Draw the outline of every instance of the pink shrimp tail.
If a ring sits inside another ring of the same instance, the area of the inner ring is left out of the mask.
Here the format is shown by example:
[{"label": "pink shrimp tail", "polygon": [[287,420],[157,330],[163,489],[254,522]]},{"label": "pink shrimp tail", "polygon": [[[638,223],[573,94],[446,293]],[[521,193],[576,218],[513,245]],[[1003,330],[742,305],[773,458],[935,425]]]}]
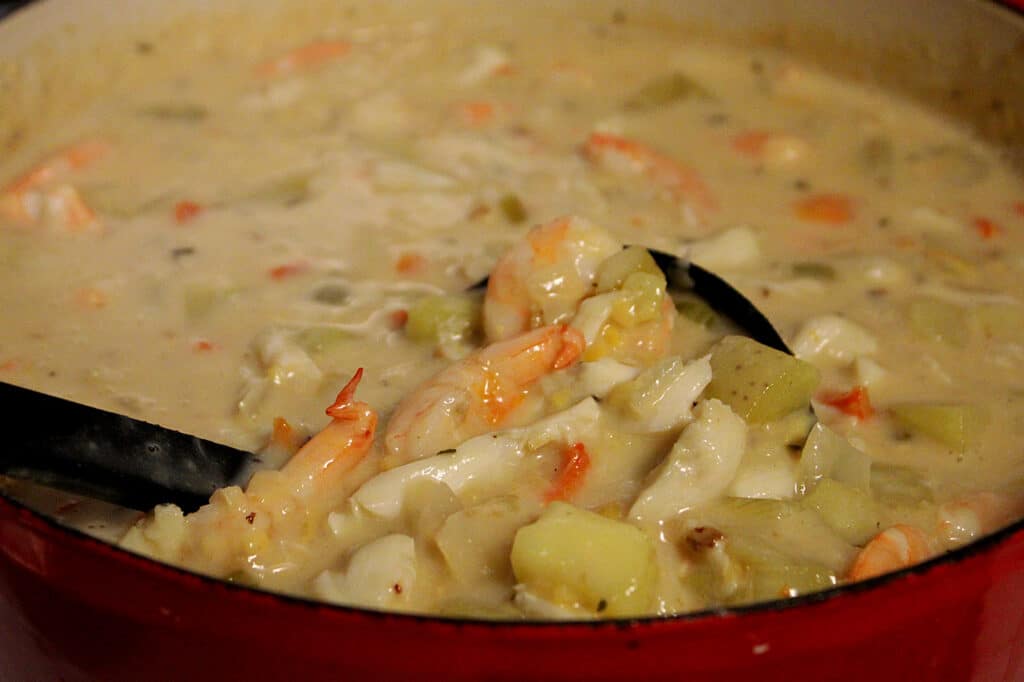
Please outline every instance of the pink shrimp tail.
[{"label": "pink shrimp tail", "polygon": [[357,416],[357,412],[351,409],[354,405],[354,399],[356,390],[361,380],[363,373],[363,368],[359,367],[350,380],[341,390],[338,394],[333,404],[326,409],[326,414],[337,420],[349,420],[353,419]]}]

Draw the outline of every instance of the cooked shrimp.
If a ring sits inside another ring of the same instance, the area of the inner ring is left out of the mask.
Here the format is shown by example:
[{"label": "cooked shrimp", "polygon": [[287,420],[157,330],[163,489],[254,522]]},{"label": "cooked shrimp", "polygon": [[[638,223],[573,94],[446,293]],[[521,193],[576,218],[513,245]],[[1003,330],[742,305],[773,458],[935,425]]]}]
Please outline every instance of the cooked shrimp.
[{"label": "cooked shrimp", "polygon": [[389,422],[385,438],[386,447],[399,463],[411,461],[452,447],[471,437],[485,433],[501,426],[524,400],[527,389],[544,375],[573,365],[583,352],[584,340],[579,331],[566,325],[551,325],[487,346],[437,374],[415,390],[398,405]]},{"label": "cooked shrimp", "polygon": [[656,184],[664,188],[676,199],[684,200],[691,205],[698,219],[718,209],[718,202],[711,190],[698,172],[682,163],[640,142],[609,133],[596,132],[591,134],[583,148],[585,157],[592,162],[621,173],[643,174]]},{"label": "cooked shrimp", "polygon": [[211,496],[210,503],[184,518],[165,509],[133,528],[122,542],[129,548],[145,547],[150,552],[208,574],[224,576],[249,568],[258,569],[291,565],[290,558],[316,529],[316,523],[345,493],[343,483],[348,473],[366,456],[372,446],[377,420],[376,414],[366,403],[354,400],[355,391],[363,373],[360,368],[326,411],[333,419],[326,427],[306,443],[281,469],[256,472],[245,491],[236,486],[219,489]]},{"label": "cooked shrimp", "polygon": [[0,191],[0,216],[15,224],[34,226],[47,217],[71,231],[76,232],[95,230],[100,226],[94,213],[74,186],[64,183],[54,186],[55,182],[61,181],[74,172],[88,167],[107,153],[109,147],[104,141],[86,140],[70,146],[46,158]]},{"label": "cooked shrimp", "polygon": [[484,302],[483,319],[486,336],[491,342],[506,339],[535,327],[563,322],[574,314],[581,300],[592,293],[598,265],[609,256],[621,250],[622,245],[604,230],[580,218],[563,217],[546,224],[535,227],[497,262],[490,276]]},{"label": "cooked shrimp", "polygon": [[980,492],[941,505],[939,509],[939,535],[943,543],[950,549],[961,546],[983,535],[996,531],[1024,513],[1024,500],[992,492]]},{"label": "cooked shrimp", "polygon": [[278,77],[318,67],[332,60],[346,56],[351,49],[351,44],[345,41],[335,40],[323,40],[312,42],[287,52],[276,58],[261,63],[256,67],[256,71],[259,76],[266,78]]},{"label": "cooked shrimp", "polygon": [[931,541],[924,532],[913,526],[902,524],[897,524],[880,533],[867,543],[857,556],[847,576],[850,581],[863,580],[908,567],[931,558],[936,552]]}]

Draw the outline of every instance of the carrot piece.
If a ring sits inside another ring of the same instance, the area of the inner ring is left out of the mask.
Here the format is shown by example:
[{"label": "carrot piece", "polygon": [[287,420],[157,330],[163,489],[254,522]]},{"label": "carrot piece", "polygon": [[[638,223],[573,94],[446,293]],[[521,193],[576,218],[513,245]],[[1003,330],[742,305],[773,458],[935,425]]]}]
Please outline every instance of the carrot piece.
[{"label": "carrot piece", "polygon": [[818,397],[821,402],[834,408],[845,414],[861,420],[870,418],[875,413],[871,404],[867,388],[863,386],[857,386],[845,393],[829,393]]},{"label": "carrot piece", "polygon": [[87,167],[105,155],[109,149],[109,145],[105,142],[97,140],[83,140],[65,148],[44,159],[38,164],[13,182],[5,190],[14,194],[22,194],[67,174]]},{"label": "carrot piece", "polygon": [[179,224],[183,224],[189,222],[198,216],[204,209],[199,203],[187,200],[176,203],[174,210],[174,219]]},{"label": "carrot piece", "polygon": [[399,309],[391,312],[389,316],[389,320],[392,328],[396,329],[400,329],[404,327],[408,321],[409,315],[408,311],[404,309]]},{"label": "carrot piece", "polygon": [[749,130],[738,134],[731,138],[731,145],[734,150],[747,157],[756,158],[760,157],[764,150],[764,146],[772,136],[772,133],[764,130]]},{"label": "carrot piece", "polygon": [[191,349],[195,352],[206,352],[214,350],[216,348],[215,344],[205,339],[201,339],[194,342]]},{"label": "carrot piece", "polygon": [[1002,233],[1002,228],[996,223],[990,219],[985,217],[977,217],[972,220],[972,225],[976,232],[980,235],[982,239],[990,239]]},{"label": "carrot piece", "polygon": [[107,305],[109,298],[107,294],[101,289],[94,287],[83,287],[75,292],[75,300],[76,304],[85,309],[100,309]]},{"label": "carrot piece", "polygon": [[1015,213],[1019,216],[1024,217],[1024,201],[1013,202],[1012,207]]},{"label": "carrot piece", "polygon": [[11,359],[0,362],[0,371],[9,371],[17,368],[18,364],[17,360]]},{"label": "carrot piece", "polygon": [[802,220],[809,222],[833,225],[840,225],[849,222],[854,216],[853,202],[848,196],[840,194],[816,194],[798,200],[794,205],[795,214]]},{"label": "carrot piece", "polygon": [[426,260],[422,255],[415,253],[405,253],[398,258],[395,264],[395,268],[399,273],[406,274],[413,274],[421,271],[426,265]]},{"label": "carrot piece", "polygon": [[559,473],[552,485],[544,495],[544,502],[550,502],[569,499],[582,485],[591,465],[591,460],[585,446],[582,442],[576,442],[562,449],[561,458],[561,465]]},{"label": "carrot piece", "polygon": [[310,266],[307,261],[296,261],[274,267],[268,271],[268,276],[275,281],[281,281],[286,279],[303,273],[309,270]]},{"label": "carrot piece", "polygon": [[266,78],[278,77],[300,71],[313,69],[322,65],[329,61],[346,56],[351,51],[351,44],[345,41],[337,40],[323,40],[312,42],[287,52],[276,58],[260,63],[256,68],[256,73],[260,76]]},{"label": "carrot piece", "polygon": [[458,109],[460,117],[465,124],[475,127],[481,127],[489,123],[494,119],[496,112],[496,108],[492,103],[485,101],[473,101],[461,104]]}]

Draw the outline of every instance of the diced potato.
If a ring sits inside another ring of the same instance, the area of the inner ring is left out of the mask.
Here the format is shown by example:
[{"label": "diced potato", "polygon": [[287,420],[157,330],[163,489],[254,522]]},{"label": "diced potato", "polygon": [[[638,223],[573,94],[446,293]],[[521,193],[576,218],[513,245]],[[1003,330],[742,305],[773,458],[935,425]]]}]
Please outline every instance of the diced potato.
[{"label": "diced potato", "polygon": [[919,433],[939,441],[958,453],[962,453],[974,446],[987,421],[985,411],[978,406],[974,405],[939,403],[909,403],[890,406],[890,412],[895,420],[913,433]]},{"label": "diced potato", "polygon": [[821,480],[811,493],[803,498],[802,503],[807,507],[815,510],[829,526],[848,542],[857,545],[862,545],[881,530],[879,517],[870,494],[861,489],[844,484],[829,478]]},{"label": "diced potato", "polygon": [[944,301],[932,298],[920,298],[911,302],[908,311],[908,315],[911,328],[916,335],[924,339],[942,342],[958,347],[964,347],[969,339],[969,327],[964,323],[965,311],[960,306]]},{"label": "diced potato", "polygon": [[811,397],[819,381],[819,372],[813,365],[758,343],[748,337],[727,336],[714,346],[711,353],[712,380],[704,395],[722,400],[749,423],[762,423],[776,420],[796,410],[809,405]]},{"label": "diced potato", "polygon": [[557,604],[580,607],[606,617],[628,617],[647,612],[651,608],[657,576],[657,568],[652,541],[637,527],[556,501],[548,506],[537,521],[520,529],[515,536],[511,553],[511,560],[516,580],[532,593]]},{"label": "diced potato", "polygon": [[664,275],[660,273],[654,274],[643,272],[634,272],[627,276],[622,285],[619,296],[613,304],[611,317],[613,321],[624,327],[629,327],[654,320],[660,316],[666,289],[666,283]]},{"label": "diced potato", "polygon": [[411,306],[405,329],[410,338],[419,342],[440,343],[444,341],[463,340],[475,334],[480,328],[481,307],[478,299],[473,296],[460,294],[426,296]]},{"label": "diced potato", "polygon": [[346,329],[324,326],[316,326],[298,330],[295,337],[298,344],[309,353],[316,355],[325,353],[359,337]]},{"label": "diced potato", "polygon": [[797,484],[800,492],[806,494],[813,490],[820,481],[830,478],[867,493],[870,489],[871,460],[867,455],[857,449],[844,438],[819,422],[812,429],[803,448],[797,470]]},{"label": "diced potato", "polygon": [[663,283],[664,276],[651,255],[645,248],[637,246],[629,246],[602,261],[597,272],[596,289],[597,293],[603,293],[621,288],[628,277],[635,273],[646,273],[652,275],[660,275]]},{"label": "diced potato", "polygon": [[711,93],[703,86],[682,72],[672,72],[665,75],[657,77],[643,85],[624,102],[624,108],[629,111],[639,112],[661,108],[674,103],[690,99],[711,99]]}]

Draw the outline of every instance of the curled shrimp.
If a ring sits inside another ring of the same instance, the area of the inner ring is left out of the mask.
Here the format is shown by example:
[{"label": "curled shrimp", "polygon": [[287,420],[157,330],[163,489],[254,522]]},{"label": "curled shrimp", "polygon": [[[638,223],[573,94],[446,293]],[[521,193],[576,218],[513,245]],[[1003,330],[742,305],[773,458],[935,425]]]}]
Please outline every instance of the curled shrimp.
[{"label": "curled shrimp", "polygon": [[75,172],[88,167],[107,154],[110,146],[105,142],[85,139],[45,158],[31,169],[7,185],[0,193],[0,216],[17,225],[35,226],[48,217],[72,232],[81,232],[94,230],[100,227],[94,212],[87,204],[75,187],[62,181]]},{"label": "curled shrimp", "polygon": [[668,191],[673,198],[686,201],[700,218],[718,209],[718,202],[708,185],[697,171],[649,146],[631,139],[609,133],[593,132],[583,146],[584,157],[591,162],[619,173],[644,175],[652,182]]},{"label": "curled shrimp", "polygon": [[897,524],[878,534],[866,544],[856,557],[846,577],[852,581],[864,580],[914,565],[935,556],[936,552],[932,542],[924,532],[916,527],[903,524]]},{"label": "curled shrimp", "polygon": [[581,300],[592,293],[598,265],[608,257],[621,249],[622,245],[604,230],[580,218],[563,217],[546,224],[535,227],[497,262],[490,276],[484,301],[483,320],[486,337],[490,342],[506,339],[535,327],[563,322],[574,314]]},{"label": "curled shrimp", "polygon": [[404,463],[448,449],[471,437],[491,431],[506,422],[512,412],[523,402],[528,388],[545,375],[575,364],[583,351],[584,339],[579,331],[566,325],[549,325],[487,346],[437,374],[418,388],[398,405],[389,422],[385,436],[385,446],[398,463]]},{"label": "curled shrimp", "polygon": [[326,427],[303,445],[281,469],[256,472],[244,491],[236,486],[219,489],[211,496],[210,503],[184,518],[176,508],[157,508],[153,516],[142,521],[127,534],[122,544],[212,575],[227,576],[250,569],[272,573],[299,563],[290,558],[305,551],[302,547],[316,529],[316,522],[345,495],[344,482],[348,473],[363,460],[372,447],[377,421],[377,415],[366,403],[353,399],[363,372],[360,367],[326,412],[333,418]]}]

